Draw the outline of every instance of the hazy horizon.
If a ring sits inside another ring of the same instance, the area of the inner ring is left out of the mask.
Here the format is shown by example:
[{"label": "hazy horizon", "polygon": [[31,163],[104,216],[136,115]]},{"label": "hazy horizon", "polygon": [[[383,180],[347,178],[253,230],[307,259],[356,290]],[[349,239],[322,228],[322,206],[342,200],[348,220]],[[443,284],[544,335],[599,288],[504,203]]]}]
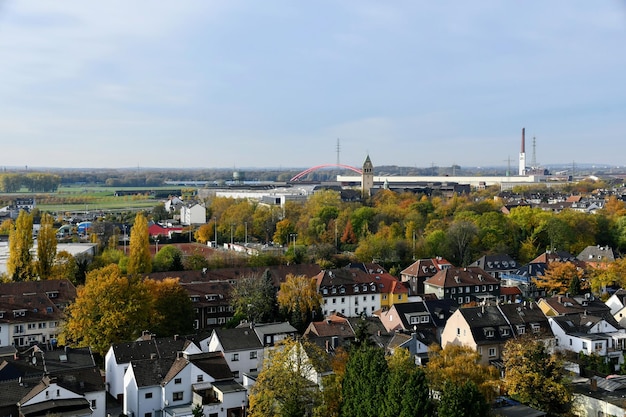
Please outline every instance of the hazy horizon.
[{"label": "hazy horizon", "polygon": [[623,45],[626,34],[626,3],[620,0],[597,2],[571,0],[510,2],[491,0],[476,3],[409,1],[387,3],[365,0],[307,2],[215,0],[81,2],[30,2],[7,0],[0,2],[0,133],[3,143],[0,166],[116,168],[149,167],[239,169],[246,167],[309,167],[337,162],[337,139],[340,163],[359,167],[369,153],[375,166],[391,165],[417,167],[460,165],[478,167],[517,165],[522,128],[526,128],[526,161],[530,166],[535,136],[537,165],[547,166],[583,160],[599,165],[623,165],[626,146],[626,88],[623,73],[626,63]]}]

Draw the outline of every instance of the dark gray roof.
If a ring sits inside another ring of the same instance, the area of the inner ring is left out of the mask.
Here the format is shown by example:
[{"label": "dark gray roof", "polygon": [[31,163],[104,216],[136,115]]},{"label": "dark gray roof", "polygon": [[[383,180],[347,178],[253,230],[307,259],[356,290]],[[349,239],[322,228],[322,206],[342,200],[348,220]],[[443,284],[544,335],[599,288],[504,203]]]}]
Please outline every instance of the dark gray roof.
[{"label": "dark gray roof", "polygon": [[179,337],[172,337],[168,338],[152,338],[149,340],[142,340],[115,344],[112,346],[114,355],[118,364],[124,363],[128,363],[132,361],[155,358],[167,358],[174,359],[178,352],[182,351],[187,346],[189,342],[183,338]]},{"label": "dark gray roof", "polygon": [[514,335],[513,330],[502,314],[497,306],[482,306],[478,307],[460,308],[460,312],[470,327],[474,340],[478,345],[485,344],[489,344],[504,343]]},{"label": "dark gray roof", "polygon": [[510,255],[506,254],[492,254],[490,255],[485,255],[480,258],[471,264],[470,266],[476,266],[481,268],[488,272],[492,272],[514,270],[520,266]]},{"label": "dark gray roof", "polygon": [[218,337],[225,352],[230,351],[259,349],[263,347],[263,345],[254,331],[248,327],[240,327],[242,328],[224,329],[214,329],[214,334]]},{"label": "dark gray roof", "polygon": [[174,361],[171,357],[164,359],[140,360],[131,362],[133,372],[138,388],[159,385],[170,369]]},{"label": "dark gray roof", "polygon": [[216,381],[225,380],[227,381],[232,379],[232,372],[225,359],[222,352],[210,352],[208,353],[204,353],[192,355],[189,356],[189,361],[216,380]]}]

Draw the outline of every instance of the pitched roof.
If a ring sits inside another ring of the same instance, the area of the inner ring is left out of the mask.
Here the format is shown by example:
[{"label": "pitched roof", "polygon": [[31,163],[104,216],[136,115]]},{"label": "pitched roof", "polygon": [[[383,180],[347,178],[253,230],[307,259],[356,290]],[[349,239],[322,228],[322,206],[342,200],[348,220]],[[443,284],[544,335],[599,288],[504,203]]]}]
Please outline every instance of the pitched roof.
[{"label": "pitched roof", "polygon": [[497,306],[481,306],[475,307],[462,308],[458,310],[468,324],[474,340],[478,345],[487,344],[504,343],[514,335],[511,327]]},{"label": "pitched roof", "polygon": [[401,271],[401,275],[405,276],[420,277],[430,277],[434,275],[439,271],[445,268],[451,267],[453,266],[450,262],[445,259],[440,257],[425,259],[420,259],[416,261],[408,267]]},{"label": "pitched roof", "polygon": [[471,264],[470,266],[476,266],[481,268],[488,272],[492,272],[505,271],[517,269],[519,265],[510,255],[506,254],[492,254],[488,255],[485,255],[480,258]]},{"label": "pitched roof", "polygon": [[596,263],[605,262],[612,262],[615,260],[615,256],[611,247],[598,245],[596,246],[588,246],[582,251],[578,254],[577,259],[584,262],[592,262]]},{"label": "pitched roof", "polygon": [[188,356],[189,361],[216,380],[231,380],[233,377],[232,371],[228,365],[226,360],[221,352],[210,352],[206,353],[202,353]]},{"label": "pitched roof", "polygon": [[305,336],[310,335],[315,335],[319,337],[329,337],[336,336],[344,338],[354,338],[355,336],[354,332],[348,320],[344,317],[338,314],[332,314],[322,321],[311,322],[304,333]]},{"label": "pitched roof", "polygon": [[171,358],[160,359],[131,361],[131,365],[136,383],[139,388],[143,387],[159,385],[170,370],[175,359]]},{"label": "pitched roof", "polygon": [[224,351],[227,352],[241,350],[261,349],[263,346],[256,333],[248,327],[241,327],[239,328],[225,329],[217,328],[213,330],[214,334],[218,337]]},{"label": "pitched roof", "polygon": [[173,337],[169,338],[152,338],[149,340],[141,340],[130,342],[120,343],[112,345],[114,355],[118,364],[124,363],[128,363],[132,361],[159,358],[175,358],[178,352],[183,350],[191,342],[179,337]]},{"label": "pitched roof", "polygon": [[447,288],[472,285],[493,284],[499,284],[500,281],[495,278],[481,268],[477,267],[467,267],[465,268],[448,268],[440,271],[431,278],[426,279],[425,283],[434,286]]}]

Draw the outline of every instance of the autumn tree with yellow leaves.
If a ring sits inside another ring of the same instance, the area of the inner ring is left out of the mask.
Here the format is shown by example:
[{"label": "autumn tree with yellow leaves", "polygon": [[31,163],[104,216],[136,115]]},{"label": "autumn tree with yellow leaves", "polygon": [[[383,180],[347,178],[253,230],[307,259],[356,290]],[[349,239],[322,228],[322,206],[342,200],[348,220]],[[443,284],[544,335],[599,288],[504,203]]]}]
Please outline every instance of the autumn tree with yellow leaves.
[{"label": "autumn tree with yellow leaves", "polygon": [[281,283],[277,298],[278,304],[281,310],[291,317],[290,323],[299,330],[303,331],[306,326],[316,312],[319,312],[323,300],[317,289],[316,280],[302,275],[298,275],[288,274],[285,282]]}]

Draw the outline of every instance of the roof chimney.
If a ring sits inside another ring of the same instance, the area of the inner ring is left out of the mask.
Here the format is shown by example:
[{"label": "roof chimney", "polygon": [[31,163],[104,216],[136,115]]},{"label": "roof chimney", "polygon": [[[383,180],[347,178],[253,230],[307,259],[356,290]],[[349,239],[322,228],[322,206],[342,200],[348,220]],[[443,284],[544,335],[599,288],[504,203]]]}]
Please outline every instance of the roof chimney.
[{"label": "roof chimney", "polygon": [[525,153],[525,128],[522,128],[522,132],[521,147],[521,153]]}]

